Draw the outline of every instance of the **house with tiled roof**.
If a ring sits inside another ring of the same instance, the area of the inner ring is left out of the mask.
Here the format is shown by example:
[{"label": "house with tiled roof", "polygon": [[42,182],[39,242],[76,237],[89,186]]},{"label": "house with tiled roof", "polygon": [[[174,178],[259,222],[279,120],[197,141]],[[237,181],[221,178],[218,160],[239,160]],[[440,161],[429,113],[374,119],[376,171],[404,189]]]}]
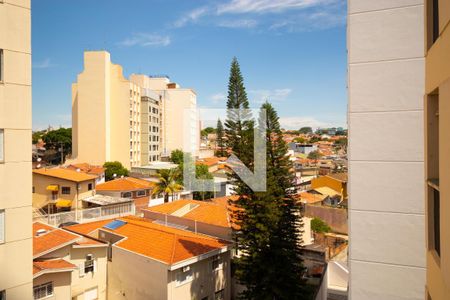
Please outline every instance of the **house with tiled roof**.
[{"label": "house with tiled roof", "polygon": [[92,165],[87,163],[75,163],[67,166],[67,168],[73,170],[78,171],[78,170],[84,173],[95,176],[97,177],[96,182],[96,184],[104,183],[105,181],[105,168],[101,166]]},{"label": "house with tiled roof", "polygon": [[54,168],[50,169],[44,168],[33,170],[33,207],[37,209],[42,209],[49,213],[54,213],[62,211],[73,210],[83,208],[83,202],[80,200],[94,195],[97,176],[87,174],[83,172],[64,168]]},{"label": "house with tiled roof", "polygon": [[231,299],[231,282],[230,255],[231,243],[220,239],[198,233],[188,231],[175,224],[162,224],[158,220],[154,220],[130,216],[121,218],[81,224],[65,227],[69,231],[106,242],[110,245],[109,252],[108,275],[108,299],[114,300],[119,299],[154,300],[167,299]]},{"label": "house with tiled roof", "polygon": [[201,201],[184,199],[147,208],[142,212],[145,218],[156,220],[163,224],[175,224],[193,232],[198,232],[223,239],[227,240],[231,240],[231,229],[232,225],[230,213],[228,209],[227,200],[220,201],[223,199],[227,199],[230,197],[223,197],[221,198],[216,198],[211,201]]},{"label": "house with tiled roof", "polygon": [[122,177],[124,178],[119,178],[100,184],[96,185],[96,190],[97,194],[105,195],[115,197],[125,198],[129,198],[133,199],[137,211],[139,212],[140,210],[149,206],[152,198],[156,198],[156,196],[152,196],[152,191],[156,183],[150,181],[138,178],[128,177]]},{"label": "house with tiled roof", "polygon": [[42,299],[46,298],[53,299],[106,299],[107,251],[107,244],[89,237],[82,236],[78,234],[54,227],[38,222],[33,222],[33,283],[34,299]]}]

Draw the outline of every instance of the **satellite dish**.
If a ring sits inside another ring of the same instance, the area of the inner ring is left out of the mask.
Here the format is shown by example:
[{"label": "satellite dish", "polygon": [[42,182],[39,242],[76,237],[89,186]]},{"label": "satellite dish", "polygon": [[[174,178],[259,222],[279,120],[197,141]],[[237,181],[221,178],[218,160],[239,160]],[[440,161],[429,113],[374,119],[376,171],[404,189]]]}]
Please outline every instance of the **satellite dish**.
[{"label": "satellite dish", "polygon": [[80,172],[81,171],[78,167],[76,170],[76,172]]},{"label": "satellite dish", "polygon": [[41,164],[39,164],[35,167],[40,168],[41,166]]},{"label": "satellite dish", "polygon": [[121,178],[124,178],[124,175],[121,175]]},{"label": "satellite dish", "polygon": [[37,158],[37,162],[41,162],[43,160],[41,158]]},{"label": "satellite dish", "polygon": [[116,175],[114,172],[113,177],[117,177],[117,173]]}]

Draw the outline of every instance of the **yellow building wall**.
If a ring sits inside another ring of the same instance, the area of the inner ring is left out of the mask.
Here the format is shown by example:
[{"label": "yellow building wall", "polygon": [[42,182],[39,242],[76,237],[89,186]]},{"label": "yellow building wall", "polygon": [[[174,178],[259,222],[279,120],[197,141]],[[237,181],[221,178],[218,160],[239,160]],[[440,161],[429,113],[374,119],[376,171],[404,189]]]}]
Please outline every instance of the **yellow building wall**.
[{"label": "yellow building wall", "polygon": [[[426,93],[429,94],[439,87],[439,168],[440,212],[441,258],[437,257],[433,250],[427,250],[427,290],[432,300],[443,300],[450,299],[450,159],[449,155],[450,151],[450,142],[448,135],[450,128],[450,17],[450,2],[445,0],[439,0],[439,23],[440,33],[439,37],[427,52],[426,57]],[[427,235],[431,232],[427,229]],[[427,206],[427,215],[429,209]],[[433,221],[429,221],[429,225]],[[431,1],[427,3],[429,5]]]},{"label": "yellow building wall", "polygon": [[71,271],[67,272],[62,272],[46,274],[42,275],[38,277],[33,280],[33,286],[36,286],[50,282],[53,282],[53,295],[44,299],[57,300],[64,300],[71,299],[71,286],[70,288],[71,280]]},{"label": "yellow building wall", "polygon": [[328,187],[339,193],[342,193],[345,199],[347,196],[347,189],[346,184],[340,181],[327,176],[321,176],[319,177],[311,180],[311,189],[314,189],[322,187]]},{"label": "yellow building wall", "polygon": [[0,47],[3,51],[3,81],[0,81],[0,129],[4,129],[4,161],[0,163],[0,210],[4,212],[5,218],[4,235],[5,239],[0,245],[0,262],[1,270],[8,270],[8,276],[0,275],[0,291],[5,290],[7,300],[25,300],[32,299],[32,246],[31,217],[32,213],[31,180],[31,108],[31,5],[29,0],[4,0],[0,5]]},{"label": "yellow building wall", "polygon": [[[33,173],[33,185],[34,189],[33,198],[33,208],[41,208],[46,206],[52,198],[52,192],[47,190],[47,186],[52,185],[58,185],[59,189],[55,198],[70,200],[72,201],[72,209],[76,209],[77,199],[78,201],[78,208],[82,208],[83,202],[80,200],[92,196],[95,194],[95,179],[79,183],[58,178]],[[62,194],[62,187],[70,187],[70,194]],[[89,190],[88,185],[92,183],[92,190]]]}]

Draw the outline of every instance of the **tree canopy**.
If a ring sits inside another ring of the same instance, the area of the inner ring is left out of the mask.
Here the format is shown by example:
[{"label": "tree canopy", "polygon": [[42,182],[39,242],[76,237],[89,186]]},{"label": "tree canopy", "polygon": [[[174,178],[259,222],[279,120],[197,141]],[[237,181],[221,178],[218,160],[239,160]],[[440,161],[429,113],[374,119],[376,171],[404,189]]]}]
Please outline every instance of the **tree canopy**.
[{"label": "tree canopy", "polygon": [[312,230],[316,233],[327,233],[331,231],[331,229],[329,225],[321,219],[316,217],[311,220],[311,230]]},{"label": "tree canopy", "polygon": [[122,176],[128,176],[129,172],[119,161],[114,161],[112,162],[105,162],[103,166],[105,169],[105,177],[106,181],[112,180],[116,178],[120,178]]}]

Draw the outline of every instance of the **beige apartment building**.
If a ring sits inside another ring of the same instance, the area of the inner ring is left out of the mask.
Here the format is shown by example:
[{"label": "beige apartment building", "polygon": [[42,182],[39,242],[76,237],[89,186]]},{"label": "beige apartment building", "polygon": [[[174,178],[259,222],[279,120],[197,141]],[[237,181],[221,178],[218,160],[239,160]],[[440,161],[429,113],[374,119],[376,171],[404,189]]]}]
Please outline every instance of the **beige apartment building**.
[{"label": "beige apartment building", "polygon": [[[73,161],[84,162],[101,165],[107,161],[119,161],[127,168],[142,166],[169,156],[171,151],[175,149],[182,149],[196,154],[198,150],[198,126],[195,122],[195,113],[193,110],[188,118],[194,120],[188,132],[184,123],[185,117],[185,109],[196,109],[196,93],[191,89],[183,89],[164,76],[131,75],[130,80],[124,78],[122,67],[111,62],[110,54],[105,51],[85,51],[84,56],[84,71],[77,76],[77,82],[72,85]],[[188,147],[184,147],[184,137],[187,133],[192,134],[194,143]]]},{"label": "beige apartment building", "polygon": [[[419,300],[425,299],[426,265],[424,169],[424,113],[425,71],[424,23],[425,13],[424,0],[395,0],[385,1],[363,0],[348,0],[348,85],[349,101],[348,108],[349,142],[349,265],[350,269],[349,300],[396,300],[400,299]],[[438,81],[433,81],[433,90]]]},{"label": "beige apartment building", "polygon": [[425,35],[425,49],[426,53],[425,64],[425,132],[425,189],[427,225],[427,248],[426,259],[427,271],[426,276],[427,300],[443,300],[450,299],[450,159],[449,155],[450,149],[449,133],[450,129],[450,7],[450,1],[440,0],[426,0]]},{"label": "beige apartment building", "polygon": [[31,102],[31,5],[29,0],[1,0],[0,5],[0,269],[3,270],[0,276],[0,299],[23,300],[32,299],[32,228],[31,187]]}]

